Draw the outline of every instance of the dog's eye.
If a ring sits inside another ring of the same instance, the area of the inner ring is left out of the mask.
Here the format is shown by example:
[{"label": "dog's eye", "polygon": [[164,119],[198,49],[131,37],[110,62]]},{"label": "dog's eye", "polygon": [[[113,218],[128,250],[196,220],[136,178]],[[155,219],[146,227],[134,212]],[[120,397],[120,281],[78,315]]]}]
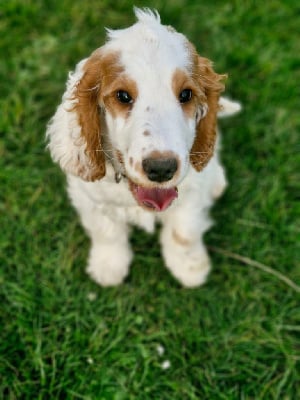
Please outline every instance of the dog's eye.
[{"label": "dog's eye", "polygon": [[124,104],[129,104],[133,103],[133,99],[132,98],[128,92],[123,90],[119,90],[118,92],[117,90],[116,96],[119,101],[120,102]]},{"label": "dog's eye", "polygon": [[191,89],[184,89],[184,91],[183,89],[179,95],[179,100],[181,104],[186,103],[190,101],[192,99],[193,93]]}]

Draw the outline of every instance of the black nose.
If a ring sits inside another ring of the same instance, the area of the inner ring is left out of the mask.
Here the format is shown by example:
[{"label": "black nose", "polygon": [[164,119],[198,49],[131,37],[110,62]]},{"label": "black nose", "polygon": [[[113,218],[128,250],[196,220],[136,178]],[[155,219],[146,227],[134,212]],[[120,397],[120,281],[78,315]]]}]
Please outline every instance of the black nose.
[{"label": "black nose", "polygon": [[168,181],[173,178],[174,175],[177,170],[178,166],[177,160],[174,158],[147,158],[142,161],[142,165],[145,172],[147,176],[150,181],[159,182],[163,182]]}]

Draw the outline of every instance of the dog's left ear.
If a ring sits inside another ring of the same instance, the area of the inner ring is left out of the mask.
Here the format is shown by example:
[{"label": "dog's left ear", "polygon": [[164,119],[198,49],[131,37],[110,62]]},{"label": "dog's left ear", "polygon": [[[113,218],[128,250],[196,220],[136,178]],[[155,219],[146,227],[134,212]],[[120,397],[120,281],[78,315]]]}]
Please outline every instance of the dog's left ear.
[{"label": "dog's left ear", "polygon": [[203,92],[206,98],[207,108],[207,112],[205,116],[198,121],[196,128],[196,135],[190,154],[190,161],[194,168],[198,171],[202,170],[206,165],[212,156],[214,151],[214,147],[216,139],[216,129],[217,113],[219,108],[218,104],[221,92],[224,90],[224,85],[222,82],[226,77],[226,75],[220,75],[213,71],[211,62],[207,59],[199,56],[195,57],[193,76],[196,82]]}]

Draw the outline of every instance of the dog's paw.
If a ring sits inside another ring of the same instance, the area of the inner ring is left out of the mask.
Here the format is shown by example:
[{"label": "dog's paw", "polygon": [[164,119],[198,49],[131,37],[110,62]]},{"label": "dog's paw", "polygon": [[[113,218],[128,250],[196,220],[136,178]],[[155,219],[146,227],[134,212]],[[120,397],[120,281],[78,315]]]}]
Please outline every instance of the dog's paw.
[{"label": "dog's paw", "polygon": [[162,241],[163,247],[162,245],[163,254],[166,266],[177,280],[185,287],[190,288],[197,287],[205,283],[211,268],[209,257],[204,246],[201,242],[192,244],[182,242],[180,245],[174,241]]},{"label": "dog's paw", "polygon": [[86,271],[93,280],[98,284],[104,287],[115,286],[121,284],[129,273],[129,267],[132,257],[131,251],[127,248],[115,248],[112,246],[100,246],[96,247],[94,245],[91,249],[90,256],[88,264]]},{"label": "dog's paw", "polygon": [[168,269],[170,270],[172,274],[184,287],[191,288],[200,286],[205,283],[211,268],[210,263],[208,256],[201,254],[197,258],[195,255],[192,257],[186,256],[185,259],[180,257],[170,263],[170,259],[167,265]]},{"label": "dog's paw", "polygon": [[197,287],[203,285],[206,281],[211,268],[209,258],[205,258],[203,259],[193,260],[187,261],[179,268],[172,268],[171,271],[174,276],[184,287],[191,288]]}]

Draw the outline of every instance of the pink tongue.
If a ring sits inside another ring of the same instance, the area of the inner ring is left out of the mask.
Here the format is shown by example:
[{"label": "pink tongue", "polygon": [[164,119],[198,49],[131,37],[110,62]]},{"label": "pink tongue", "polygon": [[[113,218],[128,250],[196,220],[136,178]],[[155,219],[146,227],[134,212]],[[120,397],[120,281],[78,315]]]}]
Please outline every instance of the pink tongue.
[{"label": "pink tongue", "polygon": [[176,188],[164,189],[155,188],[153,189],[149,189],[137,186],[136,191],[136,195],[139,202],[148,207],[153,209],[157,211],[164,211],[172,202],[178,196]]}]

